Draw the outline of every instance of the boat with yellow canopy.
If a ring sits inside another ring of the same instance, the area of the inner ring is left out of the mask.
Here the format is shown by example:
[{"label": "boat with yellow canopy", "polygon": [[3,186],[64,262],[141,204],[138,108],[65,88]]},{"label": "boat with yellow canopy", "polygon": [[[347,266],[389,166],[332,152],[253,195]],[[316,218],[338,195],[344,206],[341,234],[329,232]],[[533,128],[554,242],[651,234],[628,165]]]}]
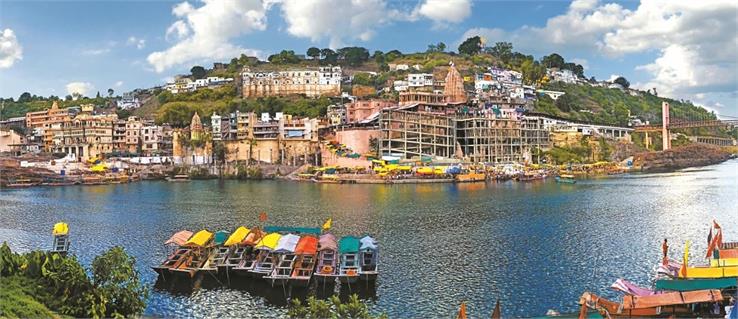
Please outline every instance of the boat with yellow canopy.
[{"label": "boat with yellow canopy", "polygon": [[263,237],[255,247],[257,254],[252,268],[248,270],[249,275],[260,278],[272,271],[278,261],[278,257],[274,252],[282,236],[280,233],[274,232]]},{"label": "boat with yellow canopy", "polygon": [[51,252],[54,253],[58,253],[65,256],[68,252],[70,243],[68,234],[69,230],[68,224],[63,222],[59,222],[54,225],[52,230],[53,240]]},{"label": "boat with yellow canopy", "polygon": [[[244,247],[239,247],[239,245],[246,237],[249,234],[250,230],[244,226],[240,226],[229,236],[222,246],[219,246],[214,259],[214,263],[219,273],[226,271],[230,268],[237,266],[243,256],[243,252],[245,251]],[[231,258],[236,257],[238,258]]]},{"label": "boat with yellow canopy", "polygon": [[201,230],[193,235],[183,246],[191,249],[191,252],[187,258],[177,267],[171,268],[172,274],[192,279],[198,271],[200,269],[206,266],[205,264],[209,261],[210,257],[213,252],[213,246],[214,234],[206,230]]}]

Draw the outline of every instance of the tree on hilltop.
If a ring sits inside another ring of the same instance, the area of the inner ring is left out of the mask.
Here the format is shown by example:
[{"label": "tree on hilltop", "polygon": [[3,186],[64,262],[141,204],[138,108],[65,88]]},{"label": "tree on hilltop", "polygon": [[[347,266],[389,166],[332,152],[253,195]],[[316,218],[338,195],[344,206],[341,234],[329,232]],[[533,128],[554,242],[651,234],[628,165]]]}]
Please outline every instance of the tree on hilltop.
[{"label": "tree on hilltop", "polygon": [[23,92],[18,99],[18,102],[22,103],[29,102],[30,102],[32,97],[30,93],[28,92]]},{"label": "tree on hilltop", "polygon": [[630,82],[625,78],[621,76],[617,78],[612,82],[618,84],[625,88],[629,88],[630,84]]},{"label": "tree on hilltop", "polygon": [[325,49],[321,49],[321,55],[324,63],[329,64],[334,64],[337,62],[338,56],[335,51],[329,48],[323,48]]},{"label": "tree on hilltop", "polygon": [[549,68],[561,68],[564,66],[565,62],[564,58],[560,55],[556,53],[552,53],[551,55],[545,56],[541,59],[542,64],[546,67]]},{"label": "tree on hilltop", "polygon": [[366,48],[360,47],[345,47],[338,50],[337,53],[341,59],[343,59],[348,65],[353,66],[358,66],[365,62],[369,60],[369,52]]},{"label": "tree on hilltop", "polygon": [[190,71],[193,78],[196,79],[200,79],[205,78],[206,74],[206,70],[201,66],[193,66]]},{"label": "tree on hilltop", "polygon": [[467,38],[458,48],[459,53],[469,55],[474,55],[478,54],[481,50],[482,46],[481,42],[481,38],[478,36],[473,36],[475,37]]},{"label": "tree on hilltop", "polygon": [[490,53],[494,56],[500,59],[505,63],[509,62],[513,54],[513,47],[512,43],[508,42],[498,42],[490,49]]},{"label": "tree on hilltop", "polygon": [[315,47],[311,47],[307,50],[306,55],[308,56],[314,59],[314,60],[318,60],[319,59],[321,55],[321,51],[319,48]]}]

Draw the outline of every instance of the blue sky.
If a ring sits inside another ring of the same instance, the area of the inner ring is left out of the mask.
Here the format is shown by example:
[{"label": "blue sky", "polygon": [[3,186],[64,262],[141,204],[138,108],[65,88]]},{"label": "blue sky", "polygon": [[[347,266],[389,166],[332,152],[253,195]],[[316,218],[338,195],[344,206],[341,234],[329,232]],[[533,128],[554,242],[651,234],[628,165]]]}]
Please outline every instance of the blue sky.
[{"label": "blue sky", "polygon": [[0,30],[2,34],[0,53],[0,97],[16,97],[25,91],[41,95],[65,95],[72,91],[82,91],[88,96],[112,88],[118,93],[137,88],[158,85],[173,75],[187,72],[192,65],[210,66],[213,61],[225,61],[242,52],[259,54],[262,58],[283,48],[302,53],[310,46],[320,47],[354,45],[363,46],[372,51],[398,49],[404,52],[424,51],[428,44],[443,41],[453,50],[467,36],[482,35],[488,42],[511,41],[517,50],[537,56],[557,52],[584,65],[586,74],[603,80],[621,74],[639,89],[655,87],[663,95],[692,100],[724,115],[738,116],[736,68],[738,41],[738,5],[732,1],[715,0],[699,4],[677,1],[660,2],[648,1],[609,2],[592,0],[563,1],[379,0],[266,0],[192,1],[0,1]]}]

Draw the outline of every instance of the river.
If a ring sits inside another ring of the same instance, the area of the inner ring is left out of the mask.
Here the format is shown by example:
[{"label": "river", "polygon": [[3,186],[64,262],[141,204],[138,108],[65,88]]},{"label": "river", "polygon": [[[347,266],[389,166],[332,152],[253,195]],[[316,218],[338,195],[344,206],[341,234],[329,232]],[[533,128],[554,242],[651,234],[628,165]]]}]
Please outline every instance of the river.
[{"label": "river", "polygon": [[[625,278],[647,287],[659,257],[662,238],[669,238],[673,258],[680,256],[685,240],[692,240],[691,255],[694,264],[703,262],[708,227],[714,217],[723,225],[726,242],[738,238],[738,159],[717,165],[661,174],[636,174],[607,179],[582,180],[577,185],[559,184],[552,181],[525,183],[514,182],[459,184],[384,185],[344,185],[283,182],[194,181],[189,183],[147,182],[113,185],[0,190],[0,241],[6,241],[17,251],[50,247],[50,230],[55,221],[68,221],[72,238],[71,250],[87,266],[95,256],[113,245],[121,245],[134,256],[145,283],[152,286],[157,275],[148,268],[164,258],[163,243],[173,232],[184,229],[234,230],[238,225],[257,225],[259,212],[267,212],[268,224],[318,227],[331,215],[335,235],[373,233],[380,243],[381,272],[375,289],[366,297],[374,310],[399,318],[453,317],[463,299],[472,317],[488,317],[499,298],[505,316],[541,316],[550,308],[562,312],[576,312],[578,296],[586,289],[611,298],[619,297],[607,287],[618,278]],[[145,315],[161,317],[271,317],[285,314],[284,306],[249,290],[214,288],[178,294],[156,289],[150,296]]]}]

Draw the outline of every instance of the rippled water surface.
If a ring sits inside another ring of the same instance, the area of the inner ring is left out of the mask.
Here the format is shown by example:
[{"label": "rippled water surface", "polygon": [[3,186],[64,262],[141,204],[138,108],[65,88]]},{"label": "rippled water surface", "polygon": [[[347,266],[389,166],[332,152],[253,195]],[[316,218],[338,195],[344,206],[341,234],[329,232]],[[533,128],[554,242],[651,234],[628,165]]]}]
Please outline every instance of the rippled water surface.
[{"label": "rippled water surface", "polygon": [[[379,239],[381,254],[381,271],[375,293],[369,298],[373,308],[394,317],[452,317],[462,299],[467,301],[469,313],[486,318],[499,298],[506,316],[540,316],[550,309],[566,312],[576,311],[576,301],[583,290],[591,290],[609,297],[618,297],[606,288],[619,276],[648,286],[654,264],[659,261],[660,241],[667,236],[672,244],[672,256],[678,256],[686,239],[692,240],[692,260],[698,263],[706,248],[706,234],[712,217],[722,222],[727,240],[738,240],[738,161],[734,160],[719,165],[665,174],[626,175],[618,178],[581,181],[575,185],[561,185],[553,182],[410,185],[324,185],[283,182],[194,181],[190,183],[146,182],[118,185],[0,190],[0,240],[7,240],[16,251],[50,247],[50,228],[61,219],[71,224],[72,250],[85,264],[108,247],[120,244],[135,256],[146,283],[153,286],[156,274],[147,267],[163,259],[162,244],[175,230],[232,229],[239,225],[256,225],[259,211],[268,212],[269,224],[319,226],[329,216],[333,216],[336,235],[371,233]],[[285,314],[285,309],[272,301],[283,296],[265,298],[249,289],[201,289],[190,294],[175,294],[156,290],[150,297],[145,315],[165,317],[272,317]]]}]

